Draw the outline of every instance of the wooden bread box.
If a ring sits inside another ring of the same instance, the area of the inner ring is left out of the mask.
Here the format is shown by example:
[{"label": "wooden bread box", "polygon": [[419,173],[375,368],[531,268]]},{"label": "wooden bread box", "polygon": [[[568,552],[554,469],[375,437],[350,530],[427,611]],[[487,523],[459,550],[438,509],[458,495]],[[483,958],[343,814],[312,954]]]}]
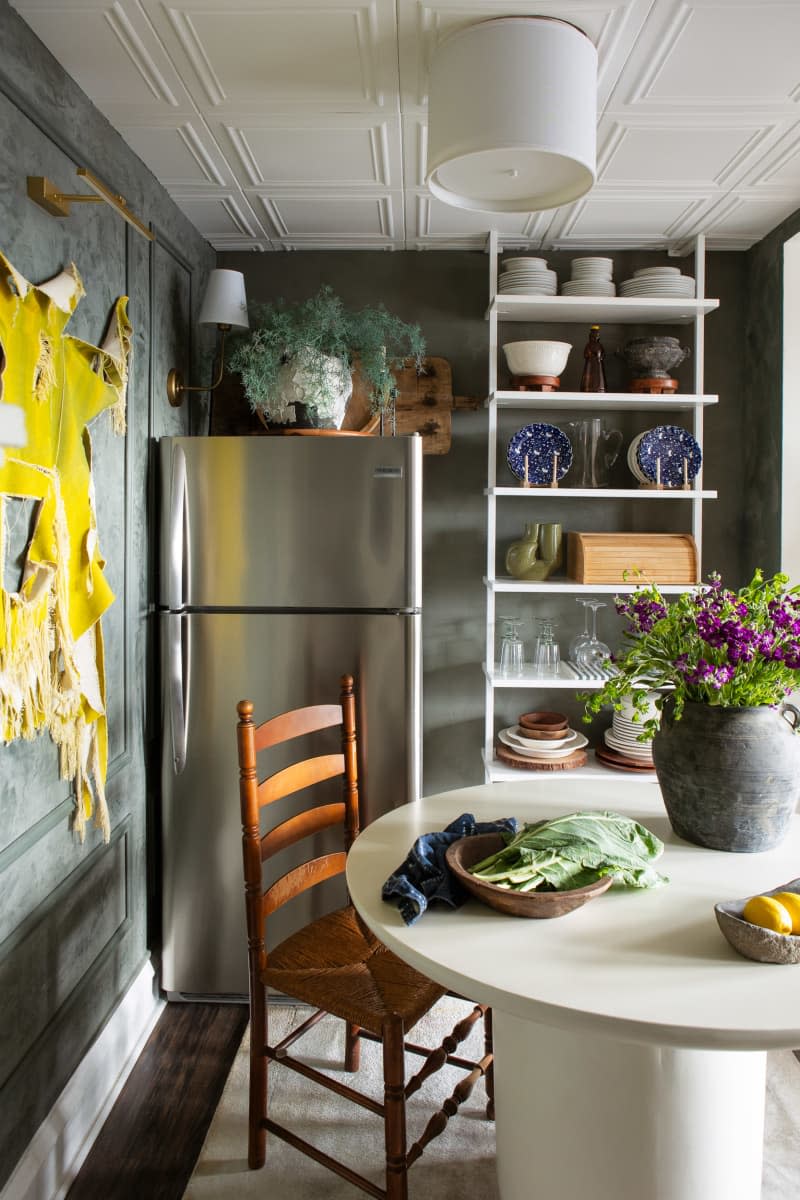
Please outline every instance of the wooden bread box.
[{"label": "wooden bread box", "polygon": [[699,565],[696,543],[691,534],[616,532],[587,533],[570,531],[567,536],[567,574],[570,579],[584,584],[621,583],[644,585],[652,582],[659,584],[694,584],[698,582]]}]

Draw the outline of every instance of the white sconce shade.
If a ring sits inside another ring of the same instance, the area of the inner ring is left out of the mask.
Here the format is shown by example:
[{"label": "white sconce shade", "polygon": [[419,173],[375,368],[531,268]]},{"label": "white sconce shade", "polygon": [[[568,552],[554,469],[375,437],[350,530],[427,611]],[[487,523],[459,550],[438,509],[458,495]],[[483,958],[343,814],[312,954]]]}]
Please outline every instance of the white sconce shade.
[{"label": "white sconce shade", "polygon": [[212,269],[198,319],[198,325],[215,326],[221,331],[218,374],[215,381],[207,386],[185,385],[179,372],[174,368],[169,371],[167,379],[167,398],[171,407],[179,407],[187,393],[202,391],[214,392],[222,382],[224,371],[224,354],[226,333],[230,330],[248,330],[249,325],[244,279],[242,272],[225,269]]},{"label": "white sconce shade", "polygon": [[554,208],[576,200],[590,189],[596,178],[596,126],[597,48],[579,28],[554,18],[535,16],[491,19],[452,33],[439,44],[432,59],[429,82],[427,184],[432,194],[449,205],[469,210],[491,212],[523,212]]},{"label": "white sconce shade", "polygon": [[198,320],[199,325],[227,326],[235,330],[248,330],[249,325],[244,279],[242,272],[226,269],[215,269],[211,272]]}]

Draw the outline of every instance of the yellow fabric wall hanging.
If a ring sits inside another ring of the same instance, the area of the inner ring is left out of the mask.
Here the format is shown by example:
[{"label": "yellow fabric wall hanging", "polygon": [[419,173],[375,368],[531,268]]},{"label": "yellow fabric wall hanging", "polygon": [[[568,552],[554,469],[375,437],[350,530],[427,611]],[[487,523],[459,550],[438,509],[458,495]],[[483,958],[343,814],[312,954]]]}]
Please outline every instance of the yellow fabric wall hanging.
[{"label": "yellow fabric wall hanging", "polygon": [[132,331],[126,314],[127,296],[117,300],[108,334],[99,348],[64,332],[84,290],[75,266],[42,284],[32,285],[0,254],[0,401],[24,408],[28,443],[22,450],[8,450],[0,467],[0,568],[5,561],[4,532],[9,497],[36,502],[35,523],[17,592],[6,592],[0,575],[0,734],[6,742],[47,729],[58,747],[61,776],[74,782],[76,802],[74,827],[83,840],[87,818],[92,817],[107,841],[110,830],[105,794],[107,739],[103,647],[100,617],[115,599],[103,574],[104,561],[98,543],[91,470],[90,422],[102,411],[111,409],[115,433],[125,433],[125,397]]}]

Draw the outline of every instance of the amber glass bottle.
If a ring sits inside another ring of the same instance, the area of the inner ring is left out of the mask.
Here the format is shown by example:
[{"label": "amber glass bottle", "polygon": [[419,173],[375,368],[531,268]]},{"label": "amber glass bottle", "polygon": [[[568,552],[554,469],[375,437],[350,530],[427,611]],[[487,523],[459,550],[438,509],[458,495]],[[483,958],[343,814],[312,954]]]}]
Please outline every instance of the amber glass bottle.
[{"label": "amber glass bottle", "polygon": [[599,338],[600,325],[593,325],[590,329],[588,341],[584,350],[584,357],[585,361],[579,390],[583,392],[606,392],[606,385],[604,363],[604,350]]}]

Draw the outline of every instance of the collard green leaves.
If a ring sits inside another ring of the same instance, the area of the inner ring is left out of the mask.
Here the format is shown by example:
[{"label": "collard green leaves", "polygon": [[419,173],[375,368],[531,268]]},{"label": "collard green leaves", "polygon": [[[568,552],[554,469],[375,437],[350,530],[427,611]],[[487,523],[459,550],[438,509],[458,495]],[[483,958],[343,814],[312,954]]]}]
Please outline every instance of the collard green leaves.
[{"label": "collard green leaves", "polygon": [[651,888],[667,881],[651,865],[663,852],[663,844],[652,832],[633,820],[612,812],[576,812],[551,820],[525,825],[517,835],[507,835],[507,845],[500,851],[471,868],[473,874],[496,885],[519,891],[540,890],[563,890],[582,887],[610,874],[614,876],[616,883],[633,888]]}]

